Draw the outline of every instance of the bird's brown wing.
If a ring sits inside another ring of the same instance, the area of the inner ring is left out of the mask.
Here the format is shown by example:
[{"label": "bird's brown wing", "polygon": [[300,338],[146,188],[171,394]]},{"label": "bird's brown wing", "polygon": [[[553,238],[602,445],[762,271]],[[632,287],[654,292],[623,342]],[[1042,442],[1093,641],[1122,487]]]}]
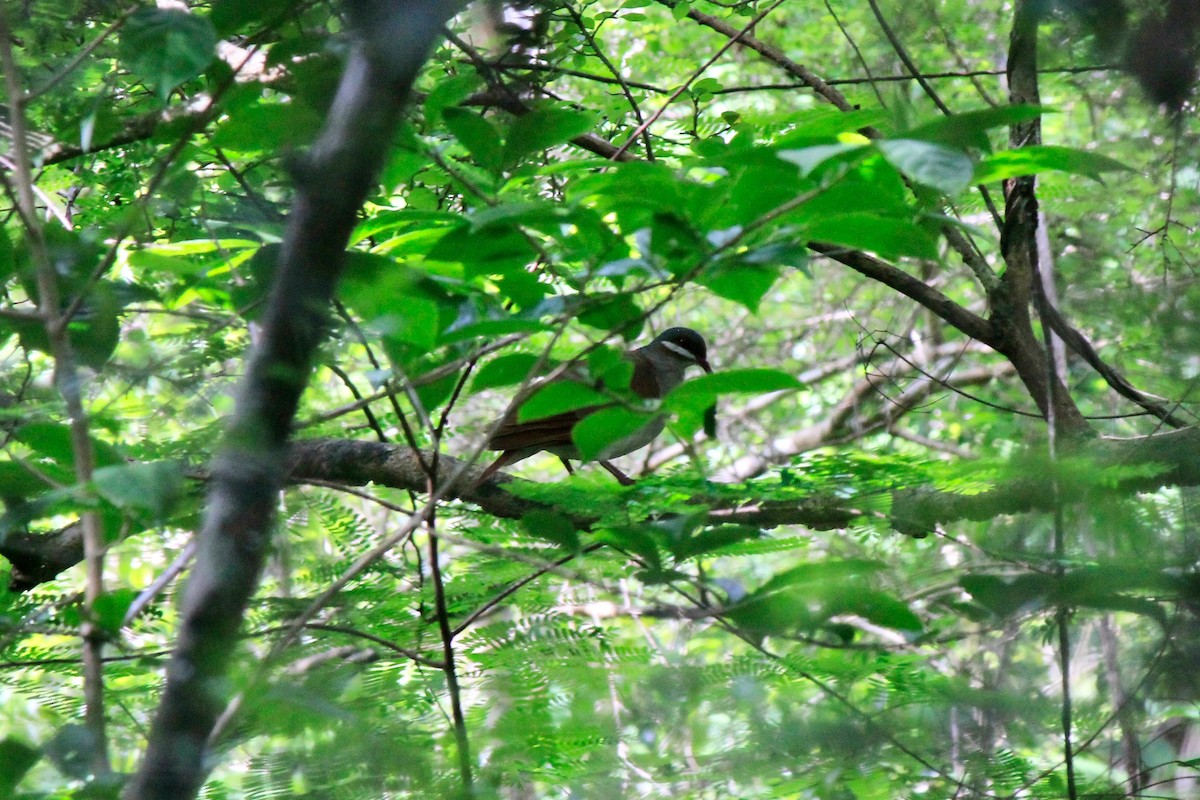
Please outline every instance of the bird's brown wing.
[{"label": "bird's brown wing", "polygon": [[518,422],[515,414],[509,415],[488,441],[488,450],[520,450],[532,447],[540,449],[572,445],[571,431],[578,422],[591,413],[607,405],[593,405],[533,420]]}]

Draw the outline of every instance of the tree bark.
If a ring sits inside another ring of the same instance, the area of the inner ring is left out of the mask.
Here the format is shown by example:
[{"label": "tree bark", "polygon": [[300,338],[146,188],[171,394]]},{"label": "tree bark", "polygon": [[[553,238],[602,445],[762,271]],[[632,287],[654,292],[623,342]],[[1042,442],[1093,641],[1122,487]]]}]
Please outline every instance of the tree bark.
[{"label": "tree bark", "polygon": [[442,26],[459,4],[443,0],[359,0],[347,3],[353,44],[323,131],[307,155],[292,166],[298,187],[264,321],[263,332],[243,379],[231,428],[213,464],[206,519],[199,535],[198,557],[184,592],[179,637],[167,670],[167,681],[141,767],[126,791],[130,800],[174,800],[196,796],[206,774],[204,758],[209,734],[224,702],[223,678],[247,602],[256,589],[271,530],[276,499],[286,476],[287,441],[299,399],[307,382],[314,353],[325,332],[327,310],[344,263],[344,252],[358,212],[389,150],[408,93]]}]

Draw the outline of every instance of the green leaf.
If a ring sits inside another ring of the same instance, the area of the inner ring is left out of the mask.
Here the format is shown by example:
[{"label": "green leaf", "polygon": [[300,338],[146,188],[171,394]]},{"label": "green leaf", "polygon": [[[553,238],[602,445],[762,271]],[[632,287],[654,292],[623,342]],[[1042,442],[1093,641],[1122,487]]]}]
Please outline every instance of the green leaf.
[{"label": "green leaf", "polygon": [[73,349],[79,363],[97,370],[104,366],[115,350],[119,342],[120,332],[119,313],[122,305],[115,292],[113,284],[100,282],[87,295],[79,310],[68,325]]},{"label": "green leaf", "polygon": [[7,231],[0,225],[0,282],[6,281],[10,275],[12,275],[16,268],[16,259],[14,247]]},{"label": "green leaf", "polygon": [[525,514],[520,521],[522,526],[531,534],[538,537],[558,544],[570,551],[578,551],[580,547],[579,531],[569,517],[555,511],[536,509]]},{"label": "green leaf", "polygon": [[[444,77],[438,81],[426,98],[424,106],[427,124],[436,125],[440,116],[444,119],[444,110],[456,107],[482,85],[482,79],[477,72],[472,71],[464,74]],[[457,138],[466,145],[464,140],[456,134]],[[496,144],[498,145],[498,131]]]},{"label": "green leaf", "polygon": [[99,495],[122,511],[131,512],[146,512],[157,522],[165,519],[182,493],[183,473],[181,464],[171,461],[152,462],[116,465],[97,469],[93,475],[93,482]]},{"label": "green leaf", "polygon": [[978,575],[967,575],[961,579],[960,584],[975,600],[999,616],[1005,616],[1022,611],[1039,610],[1046,606],[1048,596],[1053,590],[1054,579],[1051,575],[1035,574],[1012,576]]},{"label": "green leaf", "polygon": [[802,584],[827,583],[836,583],[886,570],[888,565],[880,561],[868,559],[840,559],[842,560],[819,561],[799,565],[776,574],[759,589],[756,593],[767,593]]},{"label": "green leaf", "polygon": [[806,176],[812,173],[816,168],[830,160],[846,153],[857,151],[865,151],[867,145],[855,143],[838,143],[836,144],[816,145],[800,149],[786,149],[778,152],[778,157],[800,167],[800,173]]},{"label": "green leaf", "polygon": [[254,3],[243,0],[215,0],[212,6],[211,21],[220,35],[226,36],[254,23],[281,21],[301,0],[258,0]]},{"label": "green leaf", "polygon": [[138,595],[138,591],[128,588],[123,588],[106,592],[97,597],[93,604],[92,609],[96,623],[106,632],[110,634],[118,634],[123,626],[125,615]]},{"label": "green leaf", "polygon": [[29,498],[54,486],[54,481],[60,479],[70,480],[68,472],[53,475],[47,474],[46,464],[38,465],[37,474],[27,466],[13,461],[0,460],[0,498],[8,500]]},{"label": "green leaf", "polygon": [[518,118],[509,129],[504,148],[502,162],[508,169],[514,166],[526,155],[564,143],[591,130],[596,124],[595,114],[570,109],[547,106],[539,108]]},{"label": "green leaf", "polygon": [[822,215],[809,223],[806,233],[811,241],[830,243],[873,252],[885,258],[896,258],[906,256],[933,260],[938,257],[937,242],[935,238],[910,218],[884,216],[867,212],[853,212],[844,214]]},{"label": "green leaf", "polygon": [[317,136],[322,122],[321,116],[305,103],[260,103],[235,110],[220,124],[212,135],[211,142],[213,146],[239,153],[275,152],[287,148],[294,148],[308,144]]},{"label": "green leaf", "polygon": [[973,179],[974,183],[986,183],[1049,171],[1057,171],[1084,176],[1102,182],[1103,172],[1132,171],[1131,167],[1103,155],[1068,147],[1044,145],[1031,145],[1023,148],[999,152],[977,165]]},{"label": "green leaf", "polygon": [[121,30],[120,57],[131,69],[154,85],[160,98],[165,102],[172,90],[183,82],[199,75],[214,59],[218,37],[209,18],[178,9],[156,8],[141,8],[132,15]]},{"label": "green leaf", "polygon": [[516,353],[499,357],[488,362],[478,370],[472,383],[472,391],[476,392],[492,388],[511,385],[523,382],[529,375],[539,360],[538,355],[527,353]]},{"label": "green leaf", "polygon": [[477,112],[460,108],[444,108],[442,115],[445,125],[450,131],[468,151],[480,166],[491,173],[498,174],[503,166],[501,156],[501,135],[497,126]]},{"label": "green leaf", "polygon": [[645,526],[623,526],[605,529],[598,532],[595,538],[597,542],[611,545],[619,550],[629,552],[639,556],[647,563],[652,572],[660,572],[663,567],[661,555],[656,539]]},{"label": "green leaf", "polygon": [[424,297],[410,296],[403,299],[402,303],[393,310],[385,310],[370,321],[369,325],[372,330],[391,342],[414,346],[428,351],[436,345],[441,324],[441,316],[438,302]]},{"label": "green leaf", "polygon": [[987,135],[988,130],[1003,126],[1008,126],[1038,118],[1051,110],[1041,106],[1022,104],[975,110],[936,119],[908,130],[904,134],[905,138],[937,143],[956,148],[974,147],[984,151],[990,150],[990,142]]},{"label": "green leaf", "polygon": [[723,525],[704,530],[671,543],[670,549],[676,560],[680,561],[727,547],[745,541],[763,538],[766,534],[760,529],[748,526],[734,525]]},{"label": "green leaf", "polygon": [[572,429],[571,435],[584,460],[603,459],[615,457],[621,453],[623,440],[636,434],[655,420],[655,415],[636,412],[617,405],[607,408],[601,409],[587,416]]},{"label": "green leaf", "polygon": [[[74,458],[69,425],[54,423],[30,423],[20,427],[14,434],[14,438],[29,447],[37,453],[62,465],[73,467]],[[113,446],[92,437],[91,442],[94,462],[98,467],[123,464],[125,460]]]},{"label": "green leaf", "polygon": [[523,403],[518,413],[518,420],[522,422],[546,417],[591,406],[607,404],[611,402],[610,398],[583,385],[569,380],[562,380],[551,382],[541,387],[528,400]]},{"label": "green leaf", "polygon": [[643,312],[631,295],[620,293],[595,293],[580,297],[581,308],[577,318],[583,324],[600,330],[617,332],[627,340],[635,339],[644,326]]},{"label": "green leaf", "polygon": [[885,593],[857,588],[843,587],[829,598],[824,609],[830,617],[842,614],[856,614],[874,624],[900,631],[916,632],[922,630],[924,626],[920,618],[903,602]]},{"label": "green leaf", "polygon": [[550,330],[550,326],[536,320],[512,319],[488,320],[467,324],[460,327],[453,327],[442,334],[439,341],[444,344],[449,344],[476,338],[484,337],[491,339],[512,334],[525,333],[536,333]]},{"label": "green leaf", "polygon": [[719,395],[737,393],[760,393],[802,389],[803,385],[791,374],[779,370],[763,368],[740,368],[720,371],[710,375],[704,375],[685,382],[670,393],[664,402],[665,407],[672,410],[687,410],[702,411],[711,405]]},{"label": "green leaf", "polygon": [[762,299],[778,281],[780,269],[772,264],[759,264],[747,263],[742,256],[721,261],[696,277],[695,281],[717,295],[741,304],[753,313],[757,312]]},{"label": "green leaf", "polygon": [[956,195],[971,184],[974,168],[972,160],[963,151],[928,142],[911,139],[896,139],[876,142],[876,146],[895,167],[914,181],[952,196]]},{"label": "green leaf", "polygon": [[0,741],[0,797],[15,797],[15,789],[25,775],[41,758],[40,751],[10,736]]},{"label": "green leaf", "polygon": [[689,380],[671,392],[664,401],[664,408],[677,414],[679,433],[687,437],[702,428],[715,434],[716,398],[722,394],[753,393],[800,389],[803,385],[789,374],[778,370],[755,368],[743,368],[723,371]]}]

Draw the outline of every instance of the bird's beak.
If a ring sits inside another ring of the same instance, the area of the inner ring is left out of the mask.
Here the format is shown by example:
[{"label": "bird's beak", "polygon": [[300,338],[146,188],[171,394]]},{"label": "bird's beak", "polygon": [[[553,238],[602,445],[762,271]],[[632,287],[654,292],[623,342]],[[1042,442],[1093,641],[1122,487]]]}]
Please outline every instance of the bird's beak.
[{"label": "bird's beak", "polygon": [[697,362],[699,366],[701,366],[704,371],[709,374],[712,374],[713,371],[709,363],[706,359],[699,359]]}]

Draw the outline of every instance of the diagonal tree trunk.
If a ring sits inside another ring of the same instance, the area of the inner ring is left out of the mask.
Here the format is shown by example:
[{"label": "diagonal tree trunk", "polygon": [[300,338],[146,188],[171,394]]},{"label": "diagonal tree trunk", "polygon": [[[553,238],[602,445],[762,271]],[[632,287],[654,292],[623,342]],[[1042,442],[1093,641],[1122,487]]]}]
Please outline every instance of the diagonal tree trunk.
[{"label": "diagonal tree trunk", "polygon": [[300,396],[308,380],[313,356],[325,332],[327,310],[344,263],[344,252],[355,218],[390,147],[405,101],[432,45],[459,4],[450,0],[356,0],[346,3],[353,38],[351,51],[324,129],[309,153],[292,166],[298,190],[265,316],[262,335],[241,385],[232,426],[214,463],[206,517],[200,536],[198,557],[184,593],[179,638],[167,671],[167,681],[141,768],[127,790],[129,800],[173,800],[194,797],[204,780],[206,743],[223,702],[222,688],[232,640],[258,582],[270,535],[276,498],[285,478],[287,438]]}]

